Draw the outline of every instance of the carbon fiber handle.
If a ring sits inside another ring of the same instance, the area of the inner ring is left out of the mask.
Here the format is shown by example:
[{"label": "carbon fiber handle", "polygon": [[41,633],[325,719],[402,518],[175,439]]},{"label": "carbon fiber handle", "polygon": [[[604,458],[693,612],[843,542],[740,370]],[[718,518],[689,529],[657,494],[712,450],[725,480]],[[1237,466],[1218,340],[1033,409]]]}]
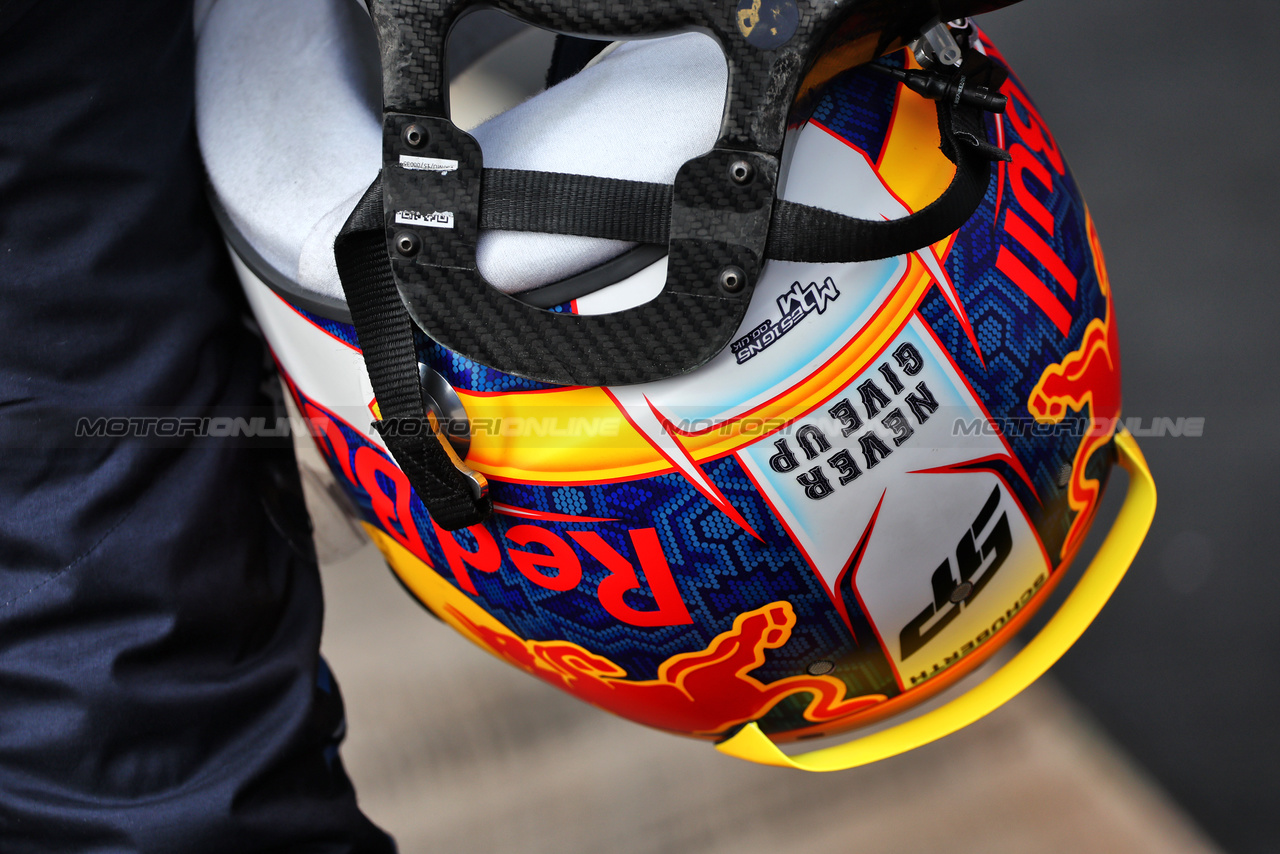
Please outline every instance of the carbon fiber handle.
[{"label": "carbon fiber handle", "polygon": [[[805,73],[838,25],[841,42],[864,44],[866,60],[914,33],[943,6],[956,15],[969,6],[991,6],[992,0],[612,0],[367,0],[379,36],[384,84],[384,203],[388,250],[398,288],[416,323],[437,342],[467,357],[508,373],[564,385],[615,385],[653,381],[695,370],[724,348],[743,319],[764,259],[787,114]],[[484,281],[476,265],[483,160],[477,142],[449,121],[444,57],[447,35],[460,16],[477,7],[497,8],[550,31],[589,37],[645,37],[696,28],[715,37],[724,50],[729,72],[724,119],[716,149],[685,164],[675,181],[667,282],[662,293],[649,303],[610,315],[591,317],[551,313],[502,294]]]},{"label": "carbon fiber handle", "polygon": [[[718,40],[725,52],[729,75],[725,122],[719,146],[776,152],[781,144],[780,122],[797,87],[811,47],[856,5],[867,5],[867,0],[757,0],[743,4],[733,0],[635,2],[626,0],[491,0],[483,6],[500,9],[537,26],[567,34],[591,37],[644,37],[697,29],[708,33]],[[438,116],[448,115],[444,56],[447,34],[459,17],[478,6],[473,0],[370,0],[370,8],[379,33],[384,73],[384,108],[389,111]],[[764,114],[752,114],[762,106],[759,95],[776,93]]]}]

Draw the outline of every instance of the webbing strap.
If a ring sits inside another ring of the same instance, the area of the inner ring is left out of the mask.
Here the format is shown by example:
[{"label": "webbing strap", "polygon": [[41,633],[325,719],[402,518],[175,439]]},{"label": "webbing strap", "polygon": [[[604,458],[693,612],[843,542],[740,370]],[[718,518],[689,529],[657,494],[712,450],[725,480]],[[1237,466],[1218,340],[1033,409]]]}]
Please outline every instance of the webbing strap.
[{"label": "webbing strap", "polygon": [[668,244],[673,189],[670,185],[573,174],[487,168],[483,172],[480,211],[480,228],[587,236],[643,243]]},{"label": "webbing strap", "polygon": [[483,522],[493,508],[482,477],[466,469],[448,449],[434,418],[427,411],[420,386],[412,322],[403,305],[386,254],[381,183],[375,180],[338,234],[334,247],[338,270],[381,416],[373,424],[437,525],[451,531]]},{"label": "webbing strap", "polygon": [[962,227],[973,215],[988,190],[992,159],[1008,160],[1010,155],[988,142],[982,113],[974,107],[955,107],[940,100],[936,104],[942,151],[957,167],[951,183],[933,203],[905,217],[886,221],[856,219],[822,209],[780,200],[774,206],[766,258],[817,263],[840,263],[875,260],[909,253],[942,240]]},{"label": "webbing strap", "polygon": [[[335,240],[336,263],[382,418],[373,423],[438,526],[450,531],[482,522],[492,509],[482,477],[467,469],[449,449],[423,402],[411,320],[402,302],[387,256],[381,178],[370,186]],[[873,260],[908,253],[943,239],[963,225],[978,207],[989,183],[991,160],[1009,156],[988,143],[980,111],[939,101],[937,105],[942,152],[957,165],[954,180],[935,202],[907,217],[889,221],[862,220],[810,206],[778,200],[773,208],[765,256],[781,260],[835,263]],[[480,209],[481,228],[579,235],[653,244],[668,243],[673,191],[668,185],[580,175],[485,168]]]},{"label": "webbing strap", "polygon": [[[959,229],[974,214],[988,188],[991,159],[1006,159],[1008,155],[987,142],[980,110],[938,102],[937,107],[942,152],[957,165],[953,181],[933,203],[908,216],[893,220],[866,220],[780,199],[773,206],[765,257],[778,260],[823,263],[843,263],[875,260],[908,253],[940,241]],[[668,244],[673,189],[668,185],[573,174],[485,168],[481,187],[480,228],[586,236],[652,244]]]}]

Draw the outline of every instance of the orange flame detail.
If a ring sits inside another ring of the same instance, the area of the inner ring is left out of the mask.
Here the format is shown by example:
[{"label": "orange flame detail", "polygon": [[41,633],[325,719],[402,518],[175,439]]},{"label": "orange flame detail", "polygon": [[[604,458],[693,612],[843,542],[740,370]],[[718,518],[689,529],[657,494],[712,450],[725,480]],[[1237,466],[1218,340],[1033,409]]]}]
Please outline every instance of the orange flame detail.
[{"label": "orange flame detail", "polygon": [[811,698],[803,716],[810,721],[823,724],[882,703],[886,696],[878,694],[846,698],[846,684],[831,676],[791,676],[766,685],[748,674],[765,662],[764,651],[785,645],[797,620],[791,603],[782,600],[738,616],[731,629],[715,637],[705,650],[673,656],[660,666],[656,680],[626,681],[626,672],[616,664],[573,643],[561,641],[525,641],[506,632],[474,621],[449,604],[449,618],[460,621],[474,637],[502,659],[599,707],[656,728],[706,737],[721,733],[735,725],[759,719],[785,697],[807,692]]},{"label": "orange flame detail", "polygon": [[1121,402],[1119,353],[1116,329],[1112,316],[1112,302],[1109,281],[1093,221],[1086,215],[1087,230],[1100,289],[1106,297],[1106,315],[1104,319],[1094,319],[1087,325],[1079,348],[1065,356],[1062,362],[1047,366],[1030,397],[1027,407],[1038,422],[1054,424],[1061,422],[1069,409],[1080,413],[1087,403],[1090,409],[1090,425],[1074,456],[1068,496],[1069,505],[1076,514],[1063,545],[1060,557],[1072,556],[1081,544],[1100,497],[1100,482],[1085,476],[1085,466],[1092,453],[1110,441],[1119,419]]}]

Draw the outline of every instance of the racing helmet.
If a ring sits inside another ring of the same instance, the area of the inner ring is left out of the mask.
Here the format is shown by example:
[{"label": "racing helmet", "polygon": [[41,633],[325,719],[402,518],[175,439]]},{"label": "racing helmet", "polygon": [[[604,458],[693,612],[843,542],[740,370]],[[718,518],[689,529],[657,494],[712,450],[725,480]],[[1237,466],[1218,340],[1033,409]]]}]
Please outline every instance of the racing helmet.
[{"label": "racing helmet", "polygon": [[[871,762],[948,734],[1002,704],[1051,666],[1097,614],[1134,557],[1154,513],[1155,491],[1137,445],[1120,427],[1119,355],[1109,282],[1092,220],[1052,133],[994,45],[967,17],[1005,2],[862,0],[621,4],[588,0],[488,3],[536,27],[525,29],[466,0],[218,0],[198,7],[198,128],[215,208],[243,286],[290,394],[334,476],[399,579],[425,607],[492,654],[594,705],[654,728],[713,741],[721,752],[769,764],[825,771]],[[1115,462],[1129,470],[1129,494],[1103,546],[1042,630],[980,684],[920,715],[914,707],[953,686],[1008,642],[1047,598],[1078,555]],[[867,736],[800,756],[777,745],[881,723]]]}]

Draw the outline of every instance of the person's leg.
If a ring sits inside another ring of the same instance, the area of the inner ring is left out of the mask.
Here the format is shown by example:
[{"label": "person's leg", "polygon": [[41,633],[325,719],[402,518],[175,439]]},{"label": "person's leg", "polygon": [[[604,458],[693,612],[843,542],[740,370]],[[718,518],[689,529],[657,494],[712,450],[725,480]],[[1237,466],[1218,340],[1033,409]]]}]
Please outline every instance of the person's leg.
[{"label": "person's leg", "polygon": [[336,753],[343,705],[318,654],[322,592],[302,512],[288,510],[297,475],[288,446],[266,449],[238,441],[76,440],[66,432],[80,415],[261,415],[262,347],[243,325],[239,292],[205,203],[194,137],[191,8],[183,1],[0,0],[0,852],[118,852],[393,851],[392,842],[362,815]]}]

